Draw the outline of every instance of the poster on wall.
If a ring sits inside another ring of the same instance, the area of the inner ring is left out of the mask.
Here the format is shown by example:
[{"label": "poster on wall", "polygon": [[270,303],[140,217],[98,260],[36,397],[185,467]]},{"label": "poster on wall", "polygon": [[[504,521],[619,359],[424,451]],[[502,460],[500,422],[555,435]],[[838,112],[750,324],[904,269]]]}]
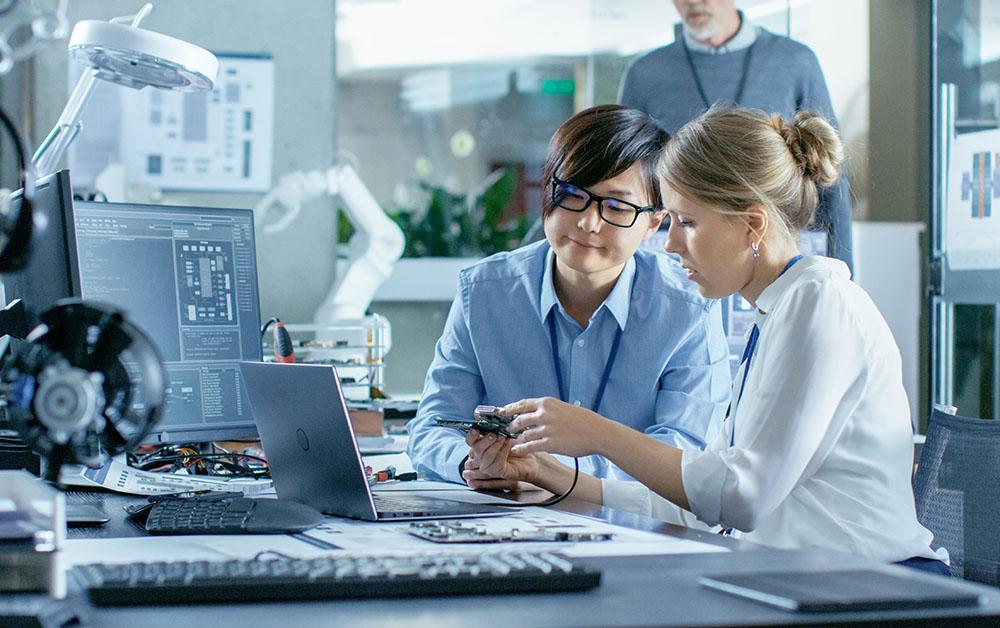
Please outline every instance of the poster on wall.
[{"label": "poster on wall", "polygon": [[125,101],[121,152],[129,180],[142,182],[159,189],[238,191],[268,191],[272,184],[274,69],[271,55],[218,54],[219,69],[214,89],[208,93],[183,93],[149,89],[132,92]]},{"label": "poster on wall", "polygon": [[952,141],[947,172],[947,189],[943,223],[946,257],[950,270],[975,270],[1000,268],[1000,129],[959,135]]},{"label": "poster on wall", "polygon": [[[163,190],[263,192],[272,188],[274,109],[274,64],[270,54],[216,54],[220,63],[214,90],[206,93],[186,93],[148,88],[138,90],[100,81],[82,118],[85,130],[70,147],[69,159],[75,186],[93,187],[100,173],[109,165],[120,164],[127,184]],[[82,65],[72,64],[69,78],[71,90],[83,70]]]}]

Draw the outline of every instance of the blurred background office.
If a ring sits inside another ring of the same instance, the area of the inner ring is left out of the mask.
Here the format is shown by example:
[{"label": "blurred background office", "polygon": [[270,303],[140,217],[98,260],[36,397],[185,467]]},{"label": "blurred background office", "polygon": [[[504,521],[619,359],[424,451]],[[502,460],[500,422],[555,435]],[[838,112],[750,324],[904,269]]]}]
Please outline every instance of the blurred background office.
[{"label": "blurred background office", "polygon": [[[367,309],[384,315],[392,325],[393,347],[386,360],[385,392],[400,396],[418,395],[452,297],[456,270],[477,257],[516,246],[538,214],[544,185],[539,176],[548,138],[559,124],[584,107],[616,101],[622,76],[634,59],[672,41],[678,15],[670,0],[298,0],[286,4],[265,0],[172,0],[159,2],[141,25],[205,47],[220,56],[220,73],[212,98],[240,101],[253,116],[234,122],[215,116],[211,98],[159,107],[160,116],[202,116],[199,128],[180,138],[160,135],[166,119],[149,117],[162,95],[100,85],[83,117],[85,127],[67,155],[75,189],[82,194],[101,192],[110,200],[224,207],[253,207],[281,184],[295,188],[288,175],[349,166],[405,234],[405,252]],[[737,0],[736,4],[755,24],[808,45],[819,59],[847,148],[853,219],[862,233],[854,238],[857,280],[876,294],[902,349],[914,417],[925,416],[931,402],[949,402],[970,416],[994,416],[997,404],[996,297],[991,294],[950,300],[926,269],[941,247],[931,216],[937,205],[941,159],[938,82],[958,83],[958,131],[996,128],[1000,103],[998,76],[1000,2],[993,0]],[[311,323],[335,281],[352,229],[335,194],[311,194],[285,225],[279,209],[257,226],[262,316],[294,323]],[[64,42],[56,42],[2,78],[0,98],[17,115],[30,142],[37,147],[57,119],[82,67],[69,61]],[[136,13],[141,3],[133,0],[75,0],[66,7],[69,23]],[[253,153],[253,177],[223,169],[226,159],[245,158]],[[236,157],[199,150],[214,141],[235,141]],[[1,156],[5,183],[16,178],[16,167],[6,149]],[[927,299],[924,285],[933,282],[941,298]],[[168,152],[151,161],[151,144]]]}]

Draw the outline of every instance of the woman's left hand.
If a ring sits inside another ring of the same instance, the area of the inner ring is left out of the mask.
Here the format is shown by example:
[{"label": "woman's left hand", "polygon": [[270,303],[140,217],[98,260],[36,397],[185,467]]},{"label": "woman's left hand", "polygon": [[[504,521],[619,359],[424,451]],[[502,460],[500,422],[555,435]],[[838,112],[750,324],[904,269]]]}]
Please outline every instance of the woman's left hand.
[{"label": "woman's left hand", "polygon": [[518,415],[507,428],[513,432],[520,432],[517,442],[511,449],[511,454],[524,455],[537,452],[547,452],[577,457],[601,453],[601,442],[610,437],[615,423],[589,410],[549,397],[525,399],[509,404],[503,408],[503,415]]}]

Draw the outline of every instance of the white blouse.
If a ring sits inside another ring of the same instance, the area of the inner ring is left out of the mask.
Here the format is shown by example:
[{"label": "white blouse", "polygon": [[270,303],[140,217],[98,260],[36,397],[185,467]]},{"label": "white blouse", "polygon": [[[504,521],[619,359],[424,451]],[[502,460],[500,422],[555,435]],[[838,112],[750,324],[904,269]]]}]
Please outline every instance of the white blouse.
[{"label": "white blouse", "polygon": [[931,550],[932,534],[917,521],[911,483],[913,444],[908,402],[902,383],[900,354],[887,324],[867,294],[851,280],[847,266],[838,260],[811,256],[797,262],[760,294],[754,319],[761,332],[740,400],[744,366],[735,374],[733,409],[719,434],[704,451],[689,450],[682,453],[682,478],[691,512],[684,511],[638,483],[603,479],[603,498],[606,505],[694,527],[733,527],[735,536],[779,548],[824,547],[895,563],[915,556],[947,560],[946,549]]}]

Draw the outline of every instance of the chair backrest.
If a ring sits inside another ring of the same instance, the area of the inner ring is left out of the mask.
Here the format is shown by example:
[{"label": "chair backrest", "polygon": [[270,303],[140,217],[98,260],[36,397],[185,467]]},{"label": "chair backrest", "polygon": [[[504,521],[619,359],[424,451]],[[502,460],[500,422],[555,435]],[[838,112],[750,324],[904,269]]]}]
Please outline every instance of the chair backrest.
[{"label": "chair backrest", "polygon": [[949,551],[953,576],[1000,587],[1000,511],[1000,421],[950,415],[935,407],[929,419],[926,438],[913,480],[918,520],[935,535],[935,547],[942,546]]}]

